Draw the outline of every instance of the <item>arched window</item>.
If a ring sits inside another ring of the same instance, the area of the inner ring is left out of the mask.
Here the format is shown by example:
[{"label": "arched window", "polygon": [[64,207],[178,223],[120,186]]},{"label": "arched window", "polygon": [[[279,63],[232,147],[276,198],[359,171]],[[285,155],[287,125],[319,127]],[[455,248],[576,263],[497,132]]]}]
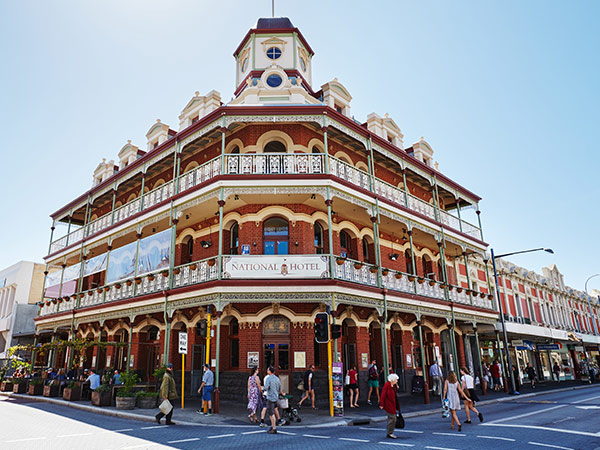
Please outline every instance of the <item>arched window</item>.
[{"label": "arched window", "polygon": [[363,237],[362,242],[363,258],[365,262],[368,262],[369,260],[369,248],[367,240],[364,238]]},{"label": "arched window", "polygon": [[239,226],[237,223],[232,226],[230,233],[230,254],[233,255],[237,255],[239,252]]},{"label": "arched window", "polygon": [[340,234],[340,256],[345,257],[351,257],[351,239],[349,234],[345,231],[341,231]]},{"label": "arched window", "polygon": [[240,149],[239,146],[235,146],[231,151],[230,153],[233,154],[238,154],[240,153]]},{"label": "arched window", "polygon": [[153,326],[147,331],[148,341],[152,341],[157,340],[160,338],[160,331],[158,327],[154,326]]},{"label": "arched window", "polygon": [[423,255],[422,260],[422,267],[424,276],[428,278],[433,279],[435,278],[435,275],[433,271],[433,266],[432,261],[428,255]]},{"label": "arched window", "polygon": [[316,146],[313,146],[312,149],[312,153],[315,154],[319,154],[323,152]]},{"label": "arched window", "polygon": [[181,259],[181,264],[186,264],[192,262],[193,260],[194,242],[192,236],[188,236],[183,240]]},{"label": "arched window", "polygon": [[230,364],[232,368],[239,368],[239,324],[237,318],[232,318],[229,327],[230,354],[231,357]]},{"label": "arched window", "polygon": [[288,243],[289,239],[288,228],[288,223],[285,219],[278,217],[268,219],[264,222],[263,231],[264,254],[268,255],[279,254],[288,254]]},{"label": "arched window", "polygon": [[322,226],[318,223],[315,222],[314,227],[314,237],[315,253],[318,254],[323,254],[324,251],[323,246],[323,230]]},{"label": "arched window", "polygon": [[412,261],[412,256],[411,251],[407,249],[404,253],[406,266],[406,272],[409,274],[413,274],[415,273],[413,268]]},{"label": "arched window", "polygon": [[270,142],[266,144],[263,150],[263,153],[285,153],[287,152],[286,148],[284,144],[278,141],[270,141]]}]

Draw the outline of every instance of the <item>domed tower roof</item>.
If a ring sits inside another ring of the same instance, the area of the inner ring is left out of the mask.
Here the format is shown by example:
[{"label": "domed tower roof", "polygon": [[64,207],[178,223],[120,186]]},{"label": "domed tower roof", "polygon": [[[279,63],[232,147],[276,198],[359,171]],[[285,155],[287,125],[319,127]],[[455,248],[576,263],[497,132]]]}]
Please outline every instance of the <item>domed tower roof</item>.
[{"label": "domed tower roof", "polygon": [[291,29],[295,28],[291,22],[289,18],[282,17],[280,18],[259,18],[255,27],[255,29]]}]

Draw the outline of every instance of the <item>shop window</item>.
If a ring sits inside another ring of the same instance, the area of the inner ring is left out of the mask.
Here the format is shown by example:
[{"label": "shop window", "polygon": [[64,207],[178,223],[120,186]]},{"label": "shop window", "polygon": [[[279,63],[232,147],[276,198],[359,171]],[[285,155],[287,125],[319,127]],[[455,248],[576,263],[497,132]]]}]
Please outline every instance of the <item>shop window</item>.
[{"label": "shop window", "polygon": [[315,253],[318,254],[323,254],[324,250],[323,247],[323,229],[321,225],[315,222],[314,227],[314,239]]},{"label": "shop window", "polygon": [[232,255],[236,255],[239,254],[239,226],[237,223],[232,226],[230,233],[230,252],[228,252]]},{"label": "shop window", "polygon": [[280,255],[284,254],[288,254],[288,242],[289,244],[288,224],[287,220],[279,217],[273,217],[264,222],[263,232],[264,252],[265,255],[272,255],[276,254]]}]

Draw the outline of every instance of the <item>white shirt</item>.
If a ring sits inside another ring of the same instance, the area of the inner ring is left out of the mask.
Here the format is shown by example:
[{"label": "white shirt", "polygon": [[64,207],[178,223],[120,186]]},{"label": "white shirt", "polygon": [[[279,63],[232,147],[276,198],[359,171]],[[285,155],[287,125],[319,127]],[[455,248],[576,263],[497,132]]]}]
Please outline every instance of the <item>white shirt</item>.
[{"label": "white shirt", "polygon": [[474,389],[474,381],[472,376],[468,375],[463,375],[461,379],[461,382],[465,385],[467,389]]}]

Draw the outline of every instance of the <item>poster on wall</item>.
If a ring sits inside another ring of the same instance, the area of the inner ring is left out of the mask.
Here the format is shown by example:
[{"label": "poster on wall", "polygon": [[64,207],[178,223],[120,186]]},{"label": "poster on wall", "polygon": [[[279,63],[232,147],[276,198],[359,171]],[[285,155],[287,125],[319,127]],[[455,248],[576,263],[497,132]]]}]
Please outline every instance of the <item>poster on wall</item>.
[{"label": "poster on wall", "polygon": [[81,269],[81,263],[79,263],[74,265],[66,267],[64,270],[63,282],[62,285],[61,296],[69,296],[73,295],[76,291]]},{"label": "poster on wall", "polygon": [[343,362],[333,362],[332,365],[332,374],[333,396],[333,408],[335,416],[344,416],[343,399]]},{"label": "poster on wall", "polygon": [[406,367],[408,368],[412,368],[412,355],[408,354],[406,354]]},{"label": "poster on wall", "polygon": [[59,295],[62,270],[57,270],[51,273],[46,276],[44,297],[48,298],[57,298]]},{"label": "poster on wall", "polygon": [[306,368],[306,352],[294,352],[294,364],[295,368]]},{"label": "poster on wall", "polygon": [[361,353],[361,362],[362,368],[367,368],[368,366],[369,361],[368,360],[368,354],[366,353]]},{"label": "poster on wall", "polygon": [[247,368],[259,367],[259,352],[247,352]]},{"label": "poster on wall", "polygon": [[106,266],[107,252],[85,261],[84,270],[84,276],[86,276],[106,270]]},{"label": "poster on wall", "polygon": [[135,262],[136,258],[137,242],[133,242],[112,251],[111,251],[108,265],[106,282],[110,283],[133,277],[135,273]]},{"label": "poster on wall", "polygon": [[[137,275],[145,274],[162,269],[169,268],[169,264],[171,244],[171,230],[168,229],[159,233],[147,237],[140,240],[138,260]],[[112,262],[112,254],[111,259]]]}]

